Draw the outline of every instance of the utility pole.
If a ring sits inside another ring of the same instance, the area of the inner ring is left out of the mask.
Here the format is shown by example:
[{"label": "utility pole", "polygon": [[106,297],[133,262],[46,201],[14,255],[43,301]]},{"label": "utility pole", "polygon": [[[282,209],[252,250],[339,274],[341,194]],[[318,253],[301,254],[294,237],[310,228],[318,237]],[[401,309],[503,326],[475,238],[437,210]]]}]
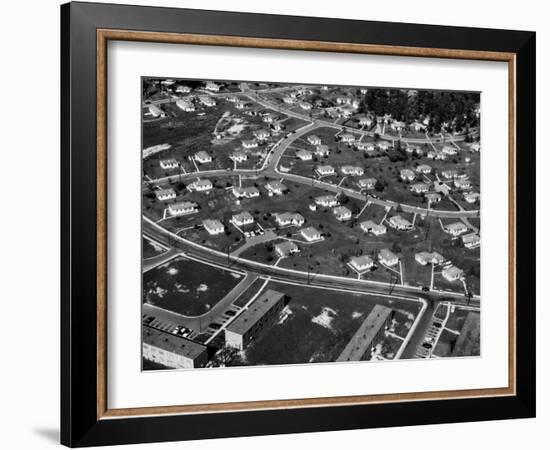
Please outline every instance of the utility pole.
[{"label": "utility pole", "polygon": [[389,294],[390,296],[393,292],[394,288],[398,281],[398,277],[392,272],[390,276]]}]

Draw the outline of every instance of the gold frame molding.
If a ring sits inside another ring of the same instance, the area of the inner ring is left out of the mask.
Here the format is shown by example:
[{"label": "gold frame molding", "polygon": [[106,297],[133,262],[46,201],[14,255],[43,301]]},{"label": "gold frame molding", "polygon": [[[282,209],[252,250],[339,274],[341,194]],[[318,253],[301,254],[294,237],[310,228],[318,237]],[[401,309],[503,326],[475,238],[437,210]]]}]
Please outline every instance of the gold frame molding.
[{"label": "gold frame molding", "polygon": [[[107,29],[97,29],[97,36],[97,319],[97,420],[140,416],[209,413],[354,405],[468,398],[516,396],[516,186],[516,135],[516,57],[515,53],[362,44],[254,38],[227,36],[151,32]],[[509,144],[508,148],[509,164],[509,230],[508,235],[509,257],[509,292],[508,387],[498,388],[440,391],[409,393],[254,401],[192,405],[157,406],[134,408],[108,409],[107,398],[107,215],[107,44],[110,40],[260,48],[370,54],[381,55],[481,60],[507,62],[509,77]]]}]

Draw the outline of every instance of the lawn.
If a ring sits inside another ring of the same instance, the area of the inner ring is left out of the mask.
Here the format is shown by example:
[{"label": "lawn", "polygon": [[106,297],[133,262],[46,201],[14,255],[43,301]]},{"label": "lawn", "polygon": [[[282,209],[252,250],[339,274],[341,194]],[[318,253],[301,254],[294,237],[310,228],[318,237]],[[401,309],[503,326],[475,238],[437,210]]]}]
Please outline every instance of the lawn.
[{"label": "lawn", "polygon": [[[244,352],[244,363],[252,365],[277,364],[293,364],[335,361],[358,328],[376,304],[383,304],[402,312],[395,316],[398,323],[397,327],[401,327],[401,321],[408,321],[416,316],[420,308],[420,304],[404,301],[390,301],[386,298],[362,294],[354,294],[310,287],[292,285],[270,281],[266,288],[282,292],[288,296],[289,302],[281,314],[278,321]],[[396,349],[392,343],[387,343],[388,348]],[[392,340],[401,341],[392,337]]]},{"label": "lawn", "polygon": [[453,356],[480,356],[480,313],[470,312],[467,316],[461,331],[461,333],[457,341],[453,352]]},{"label": "lawn", "polygon": [[207,312],[225,296],[242,279],[242,275],[184,258],[177,258],[143,274],[143,301],[176,313],[189,316],[198,316]]},{"label": "lawn", "polygon": [[166,249],[162,247],[156,243],[144,237],[142,239],[142,259],[146,259],[154,257],[166,252]]}]

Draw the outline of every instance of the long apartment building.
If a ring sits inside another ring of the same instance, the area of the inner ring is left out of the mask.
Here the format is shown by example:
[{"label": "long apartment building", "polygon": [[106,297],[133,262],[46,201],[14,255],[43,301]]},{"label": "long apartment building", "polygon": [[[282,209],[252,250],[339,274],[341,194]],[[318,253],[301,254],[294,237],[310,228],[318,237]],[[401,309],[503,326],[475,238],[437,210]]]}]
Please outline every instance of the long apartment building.
[{"label": "long apartment building", "polygon": [[225,329],[225,337],[226,345],[242,350],[252,341],[256,339],[262,332],[271,326],[283,308],[285,303],[285,295],[279,291],[269,290],[262,294]]},{"label": "long apartment building", "polygon": [[356,332],[337,359],[337,361],[361,361],[370,360],[373,347],[377,344],[379,340],[383,337],[386,326],[389,326],[393,317],[393,310],[382,305],[376,305]]},{"label": "long apartment building", "polygon": [[142,328],[143,358],[170,368],[179,369],[189,369],[193,368],[204,367],[208,361],[207,347],[197,342],[192,341],[185,338],[161,331],[144,325]]}]

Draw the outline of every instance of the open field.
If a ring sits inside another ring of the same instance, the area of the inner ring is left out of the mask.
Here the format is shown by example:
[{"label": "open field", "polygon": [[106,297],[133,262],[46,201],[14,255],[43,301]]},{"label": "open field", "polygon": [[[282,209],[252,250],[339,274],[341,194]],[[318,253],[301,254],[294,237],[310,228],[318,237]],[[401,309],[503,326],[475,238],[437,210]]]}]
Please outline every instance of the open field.
[{"label": "open field", "polygon": [[166,249],[148,239],[142,237],[142,255],[143,259],[146,259],[154,257],[166,252]]},{"label": "open field", "polygon": [[[376,303],[380,303],[400,311],[402,314],[396,314],[397,328],[403,326],[418,314],[421,305],[412,302],[392,300],[375,296],[354,294],[322,289],[280,283],[270,282],[265,289],[273,289],[285,293],[289,298],[289,302],[281,314],[278,321],[253,344],[246,349],[244,356],[245,364],[259,365],[268,364],[290,364],[334,361],[339,355]],[[395,350],[394,345],[388,342],[387,347]]]},{"label": "open field", "polygon": [[187,316],[196,316],[206,313],[216,304],[242,279],[242,275],[183,258],[177,258],[143,274],[143,301],[162,308]]}]

